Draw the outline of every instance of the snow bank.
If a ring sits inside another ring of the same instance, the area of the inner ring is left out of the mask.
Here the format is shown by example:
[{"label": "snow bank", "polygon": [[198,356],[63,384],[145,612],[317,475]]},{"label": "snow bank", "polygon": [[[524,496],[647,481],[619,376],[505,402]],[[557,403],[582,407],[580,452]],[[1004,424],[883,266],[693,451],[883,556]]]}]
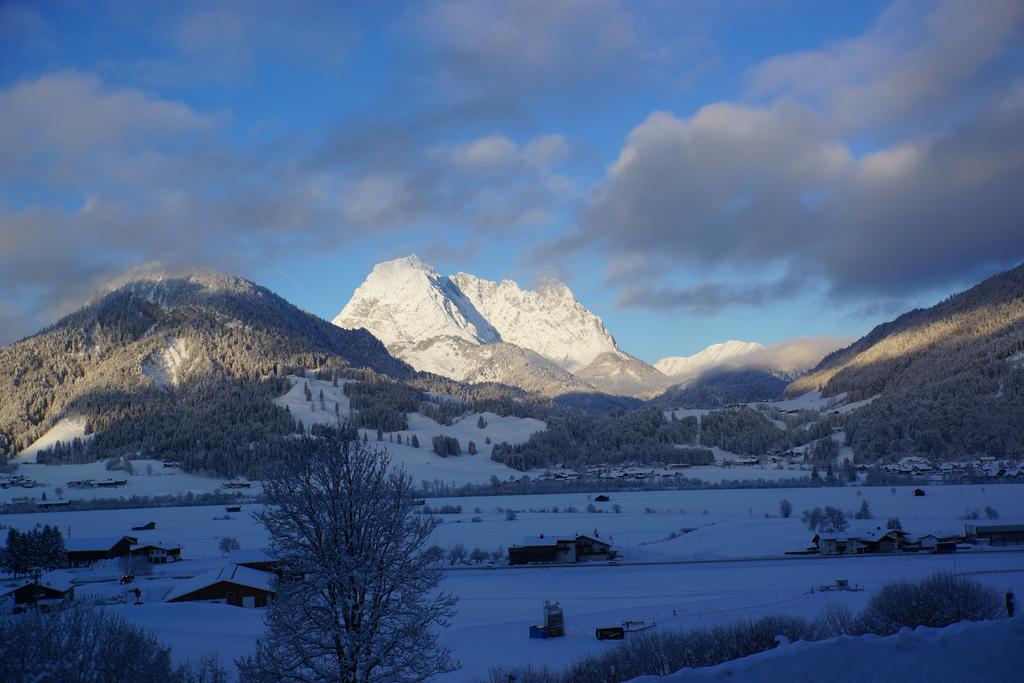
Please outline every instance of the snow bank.
[{"label": "snow bank", "polygon": [[833,683],[928,681],[932,683],[970,681],[976,683],[1018,680],[1024,668],[1024,617],[983,622],[963,622],[941,629],[921,627],[915,630],[905,629],[893,636],[846,636],[815,642],[785,643],[772,650],[704,669],[685,669],[665,677],[639,677],[632,682],[690,683],[717,681],[791,682],[811,679]]}]

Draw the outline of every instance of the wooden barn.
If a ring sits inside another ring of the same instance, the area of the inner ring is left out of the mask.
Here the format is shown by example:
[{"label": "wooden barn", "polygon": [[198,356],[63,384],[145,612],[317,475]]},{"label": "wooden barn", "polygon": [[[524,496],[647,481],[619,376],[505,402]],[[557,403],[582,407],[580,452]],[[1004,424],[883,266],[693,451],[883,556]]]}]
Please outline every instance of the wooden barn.
[{"label": "wooden barn", "polygon": [[132,546],[138,543],[137,538],[127,536],[113,537],[73,537],[65,540],[65,549],[69,567],[82,567],[89,566],[101,560],[114,559],[129,556]]},{"label": "wooden barn", "polygon": [[200,602],[223,603],[240,607],[266,607],[273,599],[276,593],[272,585],[275,576],[267,572],[231,564],[199,575],[181,582],[166,596],[165,602]]},{"label": "wooden barn", "polygon": [[152,564],[163,564],[182,560],[181,556],[182,546],[175,544],[153,543],[147,544],[137,544],[131,546],[130,553],[133,557],[144,557]]},{"label": "wooden barn", "polygon": [[55,570],[29,581],[5,593],[13,598],[16,610],[29,605],[46,608],[74,598],[73,574],[59,570]]}]

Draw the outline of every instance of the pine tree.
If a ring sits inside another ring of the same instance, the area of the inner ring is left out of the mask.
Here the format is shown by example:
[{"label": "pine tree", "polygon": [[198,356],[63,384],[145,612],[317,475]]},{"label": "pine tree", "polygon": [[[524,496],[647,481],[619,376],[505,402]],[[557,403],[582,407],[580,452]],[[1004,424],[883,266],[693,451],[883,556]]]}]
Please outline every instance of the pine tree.
[{"label": "pine tree", "polygon": [[420,446],[419,440],[417,435],[413,434],[411,438],[411,446],[414,448],[419,448]]}]

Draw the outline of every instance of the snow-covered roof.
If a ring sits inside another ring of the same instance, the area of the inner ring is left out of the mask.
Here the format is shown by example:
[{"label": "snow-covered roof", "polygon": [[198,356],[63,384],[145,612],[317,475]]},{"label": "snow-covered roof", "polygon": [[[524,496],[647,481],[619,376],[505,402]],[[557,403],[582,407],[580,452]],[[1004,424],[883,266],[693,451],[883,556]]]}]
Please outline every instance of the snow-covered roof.
[{"label": "snow-covered roof", "polygon": [[178,583],[165,598],[165,602],[172,601],[202,589],[220,582],[228,582],[255,589],[273,593],[272,581],[276,578],[273,574],[233,564],[229,564],[203,573]]},{"label": "snow-covered roof", "polygon": [[84,552],[89,551],[107,551],[111,549],[120,542],[126,536],[112,536],[108,537],[74,537],[70,538],[65,541],[65,547],[66,551]]},{"label": "snow-covered roof", "polygon": [[566,542],[573,543],[576,538],[552,536],[533,536],[524,538],[521,546],[554,546],[561,542]]},{"label": "snow-covered roof", "polygon": [[232,551],[228,557],[229,561],[236,564],[241,564],[263,562],[271,562],[275,560],[264,548],[246,548]]},{"label": "snow-covered roof", "polygon": [[148,542],[144,543],[134,544],[130,547],[132,552],[146,548],[155,548],[167,551],[174,550],[179,550],[183,547],[181,544],[171,543],[169,544],[161,542]]},{"label": "snow-covered roof", "polygon": [[47,587],[62,592],[66,592],[73,587],[76,575],[70,572],[62,570],[55,570],[42,575],[37,581],[31,580],[26,581],[20,584],[16,587],[3,593],[3,596],[28,585],[38,585]]},{"label": "snow-covered roof", "polygon": [[906,534],[906,532],[896,529],[890,529],[873,527],[871,528],[849,529],[842,532],[826,531],[817,533],[817,538],[822,541],[826,540],[843,541],[854,540],[875,542],[893,533],[900,534]]}]

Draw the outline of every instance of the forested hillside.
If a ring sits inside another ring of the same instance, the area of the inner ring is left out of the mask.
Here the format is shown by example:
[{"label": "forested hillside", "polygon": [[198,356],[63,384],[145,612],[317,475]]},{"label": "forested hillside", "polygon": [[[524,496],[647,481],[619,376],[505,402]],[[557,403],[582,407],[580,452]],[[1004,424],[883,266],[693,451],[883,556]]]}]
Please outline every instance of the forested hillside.
[{"label": "forested hillside", "polygon": [[787,387],[787,382],[768,371],[759,369],[717,370],[701,377],[691,384],[683,384],[672,387],[655,399],[655,404],[667,407],[704,408],[716,408],[738,403],[765,401],[780,398]]},{"label": "forested hillside", "polygon": [[21,450],[63,417],[80,416],[86,419],[86,431],[95,433],[93,457],[133,453],[187,460],[193,469],[223,469],[211,460],[244,459],[266,436],[291,432],[292,418],[267,400],[286,390],[285,375],[308,367],[367,368],[399,378],[410,377],[411,368],[390,356],[380,342],[364,330],[343,330],[301,310],[263,288],[240,278],[208,273],[195,273],[177,277],[149,276],[127,282],[32,337],[0,349],[0,456]]},{"label": "forested hillside", "polygon": [[845,392],[850,400],[878,397],[869,405],[854,412],[847,420],[846,434],[858,460],[869,461],[913,454],[942,459],[987,454],[998,456],[1024,454],[1024,265],[989,279],[930,308],[915,310],[880,326],[850,346],[830,354],[812,372],[789,385],[787,393],[793,395],[820,388],[826,397]]}]

